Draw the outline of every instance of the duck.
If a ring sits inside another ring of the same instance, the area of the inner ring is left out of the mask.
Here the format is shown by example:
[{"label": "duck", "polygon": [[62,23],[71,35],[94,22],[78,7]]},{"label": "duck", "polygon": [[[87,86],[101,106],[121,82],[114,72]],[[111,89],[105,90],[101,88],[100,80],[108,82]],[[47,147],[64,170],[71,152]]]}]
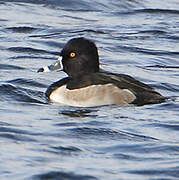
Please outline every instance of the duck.
[{"label": "duck", "polygon": [[57,103],[69,106],[82,107],[90,107],[119,104],[120,105],[133,105],[140,106],[150,104],[154,104],[161,103],[165,101],[165,97],[148,85],[142,82],[141,82],[130,76],[125,74],[118,74],[101,70],[99,67],[99,59],[98,50],[96,45],[93,41],[83,37],[78,37],[70,40],[64,45],[64,47],[60,53],[59,59],[53,64],[39,69],[38,72],[44,72],[57,70],[61,70],[65,72],[67,76],[58,81],[55,82],[49,86],[45,93],[46,96],[50,102]]}]

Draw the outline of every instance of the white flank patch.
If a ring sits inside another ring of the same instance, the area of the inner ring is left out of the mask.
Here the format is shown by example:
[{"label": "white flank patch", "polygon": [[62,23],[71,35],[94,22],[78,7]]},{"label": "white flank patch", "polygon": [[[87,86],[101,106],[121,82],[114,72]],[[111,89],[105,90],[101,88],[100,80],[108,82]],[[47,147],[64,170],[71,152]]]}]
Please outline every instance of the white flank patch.
[{"label": "white flank patch", "polygon": [[114,104],[128,104],[135,100],[137,98],[136,97],[132,92],[127,89],[120,89],[112,84],[108,84],[104,85],[93,85],[83,88],[70,90],[66,88],[66,84],[58,88],[51,93],[49,98],[52,102],[59,103],[71,106],[84,107],[90,107],[103,105]]}]

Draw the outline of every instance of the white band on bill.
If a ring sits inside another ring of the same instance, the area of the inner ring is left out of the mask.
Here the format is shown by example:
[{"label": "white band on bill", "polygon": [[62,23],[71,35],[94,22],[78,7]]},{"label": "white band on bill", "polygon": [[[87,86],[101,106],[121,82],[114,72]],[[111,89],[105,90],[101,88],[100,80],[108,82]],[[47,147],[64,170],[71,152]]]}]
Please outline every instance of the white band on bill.
[{"label": "white band on bill", "polygon": [[37,72],[49,72],[57,70],[61,70],[63,66],[62,63],[62,57],[60,56],[56,62],[48,66],[45,66],[39,69]]}]

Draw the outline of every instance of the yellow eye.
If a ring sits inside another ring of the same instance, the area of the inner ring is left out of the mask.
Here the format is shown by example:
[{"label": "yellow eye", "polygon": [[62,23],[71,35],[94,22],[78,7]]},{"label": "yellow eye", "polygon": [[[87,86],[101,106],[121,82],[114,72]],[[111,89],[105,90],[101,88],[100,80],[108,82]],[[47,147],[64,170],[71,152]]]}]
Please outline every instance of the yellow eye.
[{"label": "yellow eye", "polygon": [[76,56],[75,52],[71,52],[70,55],[71,58],[74,58]]}]

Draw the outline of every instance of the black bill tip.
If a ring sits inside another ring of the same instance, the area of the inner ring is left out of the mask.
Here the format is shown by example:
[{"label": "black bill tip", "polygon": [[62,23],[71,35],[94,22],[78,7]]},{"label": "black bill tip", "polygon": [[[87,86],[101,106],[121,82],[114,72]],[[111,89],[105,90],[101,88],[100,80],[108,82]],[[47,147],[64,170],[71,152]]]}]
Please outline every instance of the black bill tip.
[{"label": "black bill tip", "polygon": [[40,72],[44,72],[44,68],[41,68],[37,70],[38,74]]}]

